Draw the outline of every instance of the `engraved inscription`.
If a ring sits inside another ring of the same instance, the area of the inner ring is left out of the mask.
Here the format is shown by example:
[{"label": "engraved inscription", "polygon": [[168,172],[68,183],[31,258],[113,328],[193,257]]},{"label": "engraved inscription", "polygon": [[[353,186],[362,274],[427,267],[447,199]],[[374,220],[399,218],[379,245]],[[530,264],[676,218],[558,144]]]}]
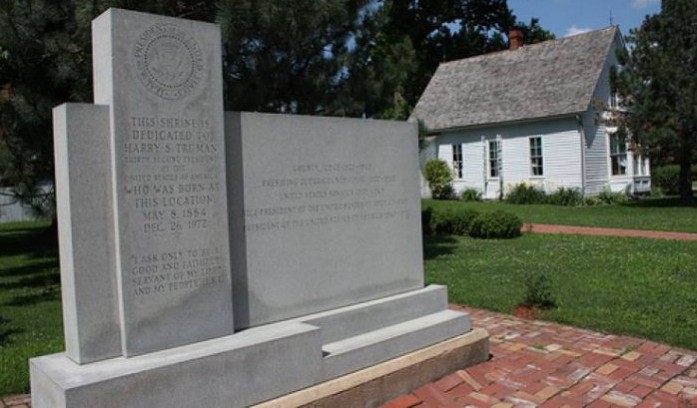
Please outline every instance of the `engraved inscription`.
[{"label": "engraved inscription", "polygon": [[265,178],[258,181],[258,188],[272,192],[274,205],[245,209],[246,232],[255,233],[321,227],[326,225],[348,223],[377,223],[408,219],[413,216],[408,209],[408,200],[402,194],[397,186],[399,179],[398,174],[382,174],[374,163],[313,163],[295,165],[287,172],[287,176],[276,178]]},{"label": "engraved inscription", "polygon": [[[169,236],[208,230],[215,226],[221,199],[222,179],[216,168],[220,147],[214,136],[210,119],[203,117],[175,117],[131,116],[128,120],[128,136],[120,146],[123,160],[131,165],[126,172],[122,188],[136,226],[141,234],[146,237]],[[219,247],[199,248],[185,242],[184,247],[176,246],[167,251],[155,252],[146,249],[133,251],[129,256],[128,273],[129,290],[137,297],[159,295],[196,289],[203,286],[223,283],[225,273]]]},{"label": "engraved inscription", "polygon": [[208,285],[214,285],[223,283],[223,273],[222,261],[218,248],[193,248],[184,250],[156,253],[135,254],[130,256],[129,276],[130,286],[134,296],[143,296],[189,290]]},{"label": "engraved inscription", "polygon": [[152,26],[144,31],[136,42],[133,51],[137,71],[137,75],[141,82],[148,90],[164,99],[171,100],[179,100],[192,93],[203,81],[204,63],[203,56],[200,46],[193,36],[181,28],[171,24],[161,23]]}]

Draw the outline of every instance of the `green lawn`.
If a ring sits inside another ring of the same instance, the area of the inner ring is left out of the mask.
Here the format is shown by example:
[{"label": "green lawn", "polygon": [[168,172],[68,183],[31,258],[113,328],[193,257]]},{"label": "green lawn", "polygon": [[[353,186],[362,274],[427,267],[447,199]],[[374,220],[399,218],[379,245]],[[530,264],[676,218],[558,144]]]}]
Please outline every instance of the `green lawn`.
[{"label": "green lawn", "polygon": [[541,318],[567,324],[620,334],[630,334],[697,350],[697,242],[685,242],[622,238],[527,234],[514,240],[478,240],[466,237],[447,236],[425,237],[425,268],[428,283],[448,284],[451,302],[507,313],[524,299],[523,275],[525,271],[543,271],[551,277],[552,291],[559,305],[557,309],[543,312]]},{"label": "green lawn", "polygon": [[688,232],[697,232],[697,207],[684,207],[679,205],[676,199],[672,198],[664,199],[646,199],[625,204],[606,205],[590,207],[569,207],[550,205],[521,205],[498,202],[471,202],[423,200],[423,207],[464,207],[482,211],[504,210],[518,215],[524,222],[531,223],[607,227]]},{"label": "green lawn", "polygon": [[63,350],[63,332],[60,302],[59,277],[56,253],[47,242],[44,232],[48,223],[13,223],[0,225],[0,395],[24,392],[28,391],[28,358]]}]

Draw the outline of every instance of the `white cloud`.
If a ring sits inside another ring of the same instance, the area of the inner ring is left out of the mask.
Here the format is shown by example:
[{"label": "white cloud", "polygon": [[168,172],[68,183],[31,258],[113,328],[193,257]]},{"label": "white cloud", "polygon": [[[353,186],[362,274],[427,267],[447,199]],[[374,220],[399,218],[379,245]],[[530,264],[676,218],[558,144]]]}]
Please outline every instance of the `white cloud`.
[{"label": "white cloud", "polygon": [[637,9],[638,10],[644,9],[650,6],[657,5],[660,3],[660,0],[632,0],[631,5],[633,9]]},{"label": "white cloud", "polygon": [[566,37],[584,33],[591,31],[592,31],[592,28],[586,27],[579,28],[575,24],[568,28],[566,33],[564,36]]}]

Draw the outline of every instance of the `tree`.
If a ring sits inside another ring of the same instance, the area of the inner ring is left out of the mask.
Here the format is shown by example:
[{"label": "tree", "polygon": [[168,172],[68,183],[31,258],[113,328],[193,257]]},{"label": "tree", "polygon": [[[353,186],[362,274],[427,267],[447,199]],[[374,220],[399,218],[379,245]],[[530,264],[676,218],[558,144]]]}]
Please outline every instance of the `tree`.
[{"label": "tree", "polygon": [[223,41],[225,45],[224,68],[226,91],[226,105],[227,109],[311,114],[324,113],[337,92],[345,76],[347,58],[351,53],[351,43],[370,13],[365,10],[371,0],[226,0],[220,2],[217,22],[221,24]]},{"label": "tree", "polygon": [[648,16],[638,29],[631,30],[627,40],[630,45],[629,51],[619,51],[618,56],[622,69],[613,76],[614,84],[628,110],[622,124],[638,145],[654,159],[674,161],[680,165],[679,188],[681,201],[685,204],[693,203],[690,166],[696,156],[697,138],[697,42],[697,0],[663,0],[659,14]]},{"label": "tree", "polygon": [[423,92],[439,63],[505,49],[508,45],[504,38],[510,28],[517,27],[523,29],[526,44],[555,38],[550,32],[541,28],[537,19],[532,19],[529,24],[516,21],[505,0],[448,0],[444,1],[382,0],[370,25],[366,25],[356,38],[356,44],[359,51],[354,53],[349,67],[350,73],[342,91],[349,96],[340,97],[336,104],[341,105],[340,110],[351,115],[362,114],[366,116],[397,119],[406,119]]}]

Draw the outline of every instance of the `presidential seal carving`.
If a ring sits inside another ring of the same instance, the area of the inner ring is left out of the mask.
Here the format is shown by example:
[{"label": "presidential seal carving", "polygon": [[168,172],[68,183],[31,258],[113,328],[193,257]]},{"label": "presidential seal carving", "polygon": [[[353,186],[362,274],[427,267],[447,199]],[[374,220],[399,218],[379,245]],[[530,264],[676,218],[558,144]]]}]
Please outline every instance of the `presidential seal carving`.
[{"label": "presidential seal carving", "polygon": [[158,23],[148,28],[139,36],[134,48],[134,53],[137,75],[141,83],[151,92],[164,99],[171,100],[179,100],[192,93],[203,81],[204,66],[203,55],[199,44],[191,34],[176,25],[165,23]]}]

